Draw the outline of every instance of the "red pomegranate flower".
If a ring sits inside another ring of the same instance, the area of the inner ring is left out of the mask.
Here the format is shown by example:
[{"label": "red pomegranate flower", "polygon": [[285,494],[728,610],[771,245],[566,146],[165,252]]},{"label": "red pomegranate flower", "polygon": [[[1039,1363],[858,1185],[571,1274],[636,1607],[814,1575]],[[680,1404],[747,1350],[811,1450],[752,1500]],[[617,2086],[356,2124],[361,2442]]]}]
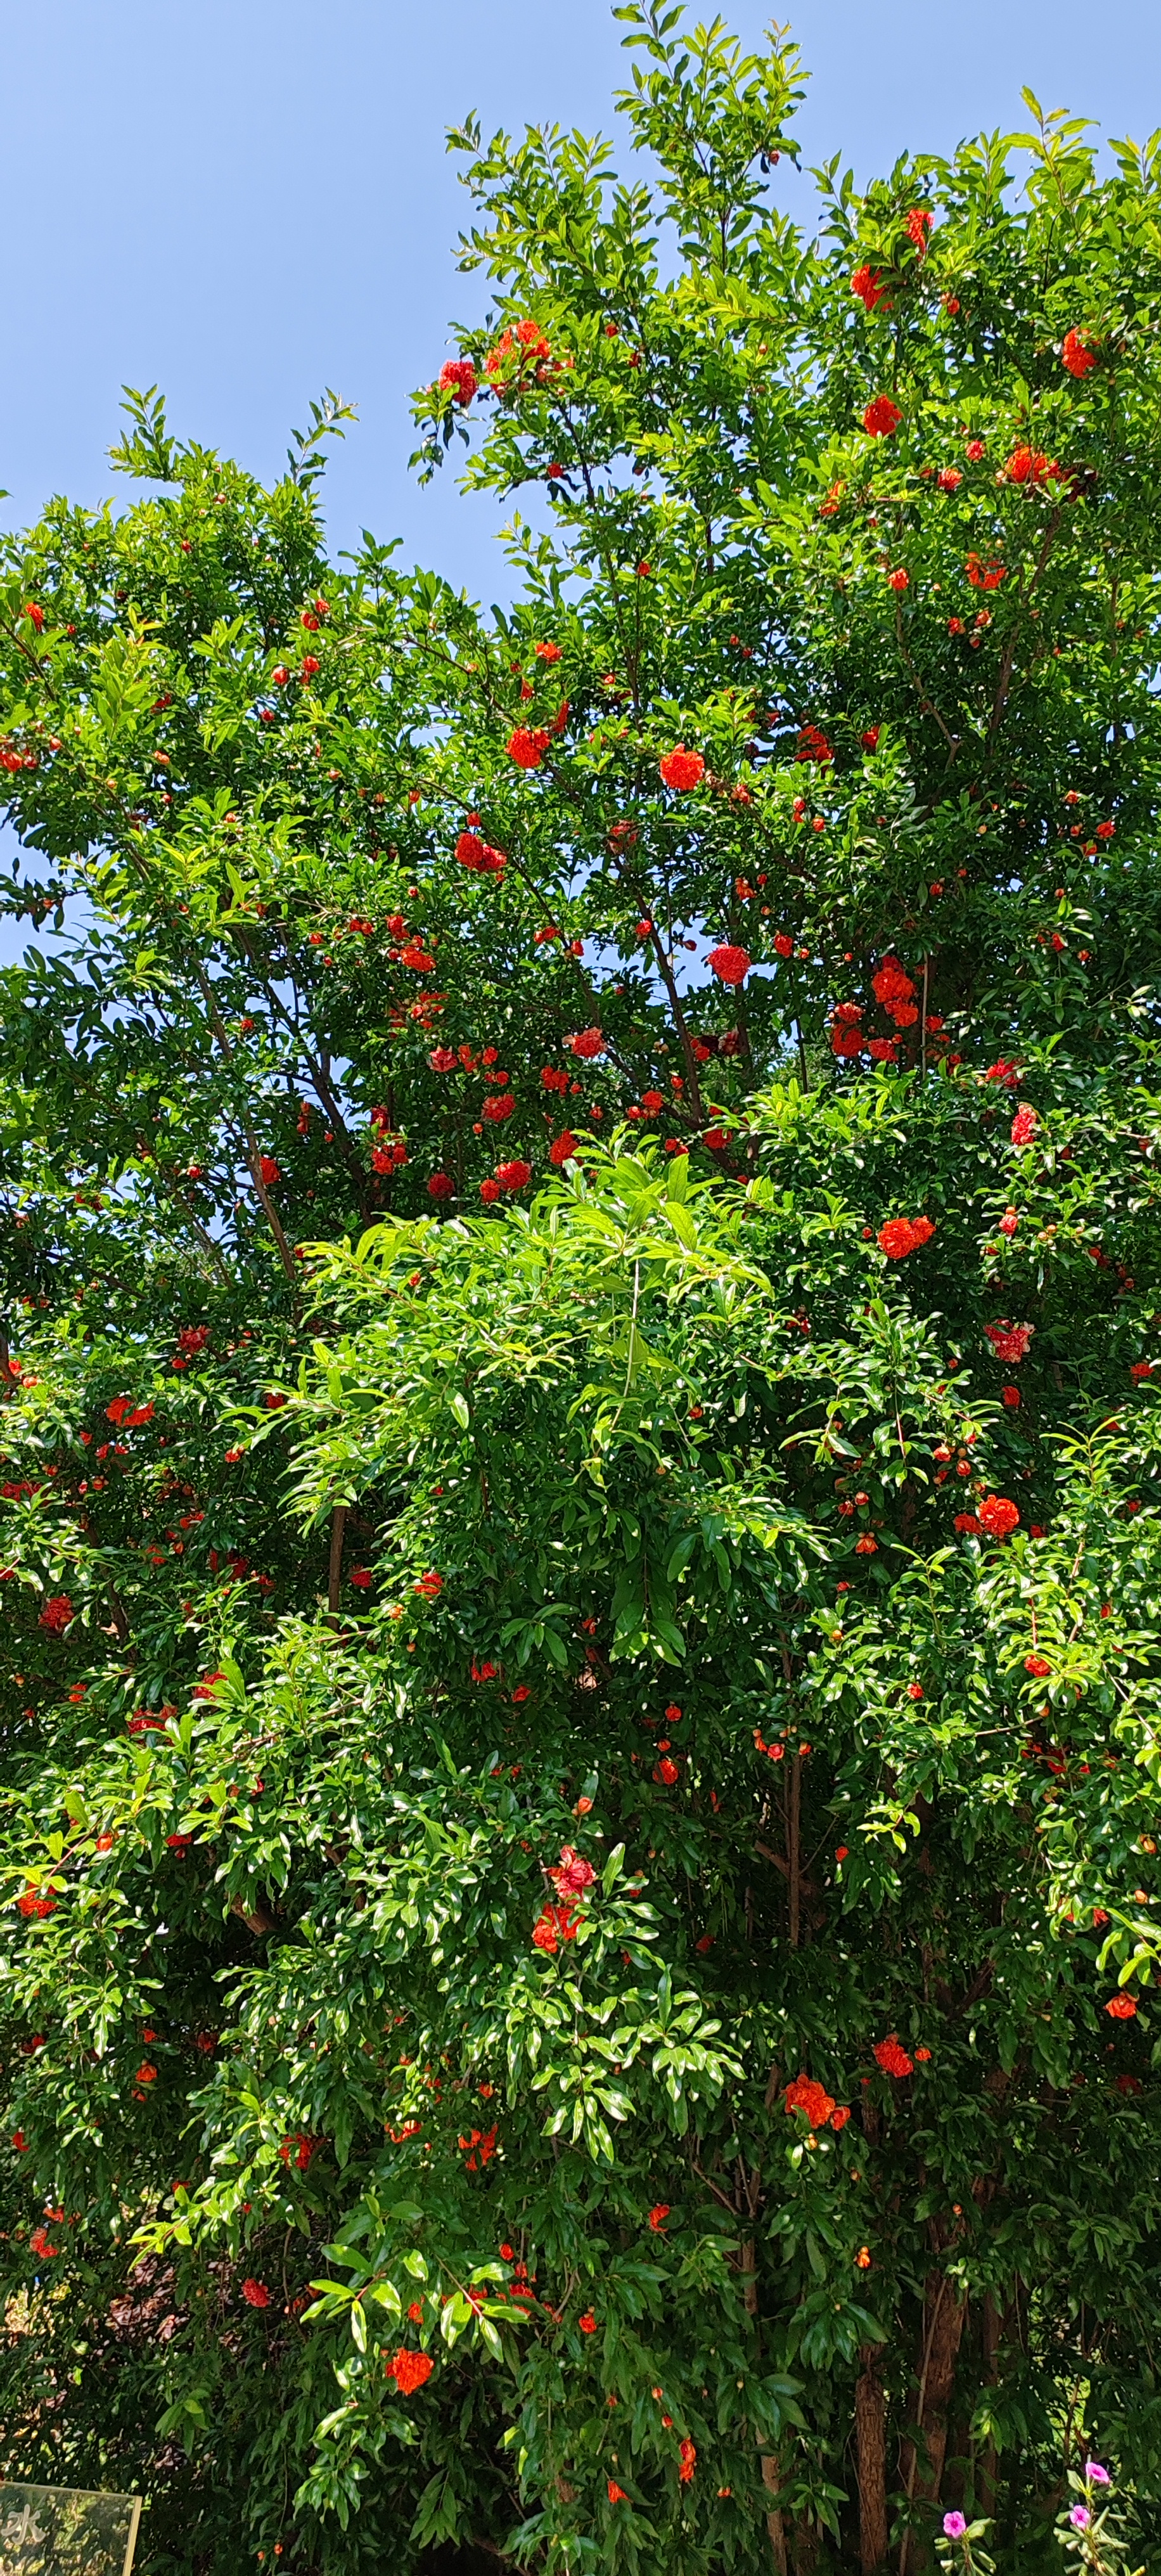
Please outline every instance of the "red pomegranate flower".
[{"label": "red pomegranate flower", "polygon": [[1033,1142],[1036,1135],[1039,1123],[1037,1113],[1030,1107],[1024,1106],[1017,1111],[1011,1125],[1011,1140],[1014,1146],[1020,1148]]},{"label": "red pomegranate flower", "polygon": [[242,2296],[249,2305],[259,2309],[264,2309],[270,2304],[271,2292],[265,2284],[253,2278],[246,2278],[242,2284]]},{"label": "red pomegranate flower", "polygon": [[874,269],[867,263],[862,263],[852,275],[850,282],[851,292],[862,301],[868,313],[872,313],[886,292],[880,271]]},{"label": "red pomegranate flower", "polygon": [[901,410],[889,396],[879,394],[869,402],[863,414],[863,426],[866,433],[873,437],[888,436],[894,433],[902,418]]},{"label": "red pomegranate flower", "polygon": [[547,1872],[561,1897],[570,1897],[583,1894],[595,1881],[596,1873],[592,1865],[567,1844],[562,1847],[559,1864]]},{"label": "red pomegranate flower", "polygon": [[1062,364],[1073,377],[1079,379],[1087,375],[1096,365],[1096,354],[1085,335],[1073,327],[1064,336],[1061,353]]},{"label": "red pomegranate flower", "polygon": [[784,2091],[784,2108],[787,2116],[800,2111],[805,2113],[812,2131],[824,2127],[831,2121],[836,2110],[836,2103],[820,2082],[801,2073]]},{"label": "red pomegranate flower", "polygon": [[689,791],[697,786],[705,772],[705,761],[701,754],[687,749],[679,744],[660,759],[660,774],[665,784],[678,791]]},{"label": "red pomegranate flower", "polygon": [[446,1201],[454,1195],[454,1181],[450,1175],[441,1171],[430,1176],[427,1185],[428,1194],[437,1201]]},{"label": "red pomegranate flower", "polygon": [[387,2375],[394,2378],[400,2395],[407,2396],[422,2388],[431,2376],[435,2366],[431,2357],[424,2352],[399,2349],[387,2365]]},{"label": "red pomegranate flower", "polygon": [[1035,1328],[1028,1324],[1013,1325],[1007,1320],[984,1326],[986,1337],[990,1340],[998,1360],[1007,1365],[1014,1365],[1026,1358]]},{"label": "red pomegranate flower", "polygon": [[477,378],[474,366],[469,359],[447,360],[440,369],[439,386],[441,390],[454,389],[457,405],[462,408],[469,408],[477,389]]},{"label": "red pomegranate flower", "polygon": [[899,1218],[887,1221],[879,1230],[877,1240],[880,1249],[891,1259],[901,1259],[930,1240],[936,1229],[931,1220],[924,1216],[917,1219]]},{"label": "red pomegranate flower", "polygon": [[506,746],[508,755],[518,767],[526,771],[538,768],[551,739],[550,732],[545,728],[531,729],[517,726],[510,736]]},{"label": "red pomegranate flower", "polygon": [[553,1957],[561,1944],[575,1939],[579,1927],[572,1907],[568,1904],[544,1906],[532,1932],[532,1945]]},{"label": "red pomegranate flower", "polygon": [[514,1192],[524,1188],[532,1177],[532,1166],[520,1157],[498,1164],[496,1176],[502,1189]]},{"label": "red pomegranate flower", "polygon": [[910,2075],[913,2070],[913,2061],[903,2048],[896,2033],[891,2033],[885,2040],[874,2047],[873,2054],[880,2068],[895,2078],[902,2079]]},{"label": "red pomegranate flower", "polygon": [[1109,2000],[1105,2007],[1106,2013],[1113,2018],[1125,2020],[1135,2017],[1138,2009],[1136,2000],[1126,1993],[1121,1992]]},{"label": "red pomegranate flower", "polygon": [[566,1036],[564,1043],[575,1056],[583,1060],[597,1059],[606,1050],[602,1031],[597,1027],[590,1027],[579,1032]]},{"label": "red pomegranate flower", "polygon": [[707,961],[719,979],[728,986],[740,986],[750,970],[752,962],[747,952],[739,946],[727,943],[718,946],[708,952]]},{"label": "red pomegranate flower", "polygon": [[51,1634],[61,1635],[71,1623],[75,1615],[74,1606],[69,1596],[64,1593],[48,1598],[37,1623]]},{"label": "red pomegranate flower", "polygon": [[1000,1496],[990,1495],[983,1498],[978,1507],[978,1516],[981,1527],[990,1536],[997,1539],[1006,1538],[1019,1524],[1020,1515],[1017,1507],[1010,1499]]}]

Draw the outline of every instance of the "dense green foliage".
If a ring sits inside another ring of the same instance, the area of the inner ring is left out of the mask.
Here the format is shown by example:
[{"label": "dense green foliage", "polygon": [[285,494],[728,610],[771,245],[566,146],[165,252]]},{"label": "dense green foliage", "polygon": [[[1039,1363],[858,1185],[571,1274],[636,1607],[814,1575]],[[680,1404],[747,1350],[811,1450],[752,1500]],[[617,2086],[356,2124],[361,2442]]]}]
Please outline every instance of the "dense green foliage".
[{"label": "dense green foliage", "polygon": [[[424,474],[465,438],[468,482],[539,500],[512,528],[516,606],[487,614],[377,545],[328,563],[317,500],[322,444],[347,415],[328,397],[275,489],[169,432],[156,395],[133,396],[119,464],[153,490],[97,517],[58,501],[0,556],[0,778],[21,847],[0,899],[60,934],[0,978],[3,2472],[145,2487],[144,2576],[421,2566],[434,2543],[472,2541],[545,2575],[696,2576],[972,2563],[943,2514],[977,2516],[1003,2576],[1050,2568],[1090,2450],[1115,2459],[1148,2565],[1161,2564],[1157,1968],[1161,1467],[1149,1368],[1161,1307],[1156,499],[1161,462],[1161,146],[1118,148],[1108,177],[1071,121],[901,164],[862,197],[830,167],[816,239],[771,210],[773,165],[793,147],[797,63],[630,8],[632,178],[576,135],[458,136],[477,213],[461,252],[496,302],[416,405]],[[1111,2564],[1097,2523],[1065,2526],[1080,2564]]]}]

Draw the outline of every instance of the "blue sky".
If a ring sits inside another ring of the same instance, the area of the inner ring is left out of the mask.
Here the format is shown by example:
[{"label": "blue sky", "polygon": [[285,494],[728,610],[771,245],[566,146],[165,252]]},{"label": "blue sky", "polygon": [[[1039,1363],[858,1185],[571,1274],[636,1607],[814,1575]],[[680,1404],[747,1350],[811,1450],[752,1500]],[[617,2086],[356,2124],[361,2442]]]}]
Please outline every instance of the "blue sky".
[{"label": "blue sky", "polygon": [[[4,38],[7,229],[4,392],[0,399],[0,513],[24,523],[54,489],[94,502],[111,486],[102,456],[117,431],[120,383],[163,385],[174,426],[230,451],[265,476],[277,469],[289,430],[326,382],[359,405],[360,421],[328,477],[330,526],[336,543],[400,533],[406,553],[487,591],[495,516],[488,502],[458,500],[447,475],[423,491],[408,477],[408,393],[445,355],[449,319],[470,313],[481,286],[456,274],[450,252],[465,201],[443,149],[445,127],[476,107],[486,128],[545,119],[606,128],[625,62],[607,0],[406,0],[63,0],[7,1]],[[813,76],[801,128],[809,160],[840,149],[864,178],[906,145],[948,149],[966,131],[1021,122],[1020,83],[1139,139],[1161,119],[1161,15],[1154,0],[959,0],[802,1],[792,23]],[[767,20],[756,0],[739,0],[731,21],[752,41]]]},{"label": "blue sky", "polygon": [[[326,383],[357,404],[361,418],[327,475],[331,542],[355,544],[364,525],[489,599],[506,588],[494,536],[502,517],[486,498],[460,499],[447,472],[424,490],[408,475],[408,394],[446,355],[449,322],[478,310],[480,282],[456,275],[451,251],[466,201],[443,148],[445,128],[476,108],[487,132],[533,119],[607,129],[625,62],[607,0],[406,0],[85,0],[7,0],[4,18],[6,190],[5,381],[0,400],[1,523],[25,524],[54,490],[89,503],[130,488],[105,467],[123,383],[163,386],[174,428],[230,452],[266,478],[278,469],[289,431]],[[1154,0],[959,0],[802,0],[792,25],[813,76],[800,128],[808,161],[840,149],[862,179],[887,166],[901,147],[949,150],[965,132],[1021,123],[1020,84],[1141,141],[1161,118],[1161,15]],[[767,21],[756,0],[739,0],[731,22],[752,42]],[[24,944],[0,924],[0,957]]]}]

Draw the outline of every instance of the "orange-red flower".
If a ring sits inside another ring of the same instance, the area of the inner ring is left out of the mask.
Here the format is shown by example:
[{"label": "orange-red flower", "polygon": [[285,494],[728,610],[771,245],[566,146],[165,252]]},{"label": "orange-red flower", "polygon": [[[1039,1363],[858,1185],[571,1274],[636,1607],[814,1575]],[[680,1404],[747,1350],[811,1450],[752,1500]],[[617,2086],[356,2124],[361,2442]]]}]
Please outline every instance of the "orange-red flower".
[{"label": "orange-red flower", "polygon": [[661,776],[665,784],[679,791],[688,791],[697,786],[705,772],[705,762],[702,755],[679,744],[661,758],[659,765]]},{"label": "orange-red flower", "polygon": [[862,263],[852,275],[850,282],[851,292],[862,301],[867,312],[872,313],[886,292],[880,271],[874,269],[867,263]]},{"label": "orange-red flower", "polygon": [[387,2364],[387,2375],[394,2378],[400,2394],[406,2396],[422,2388],[432,2374],[435,2366],[431,2357],[423,2352],[401,2348]]},{"label": "orange-red flower", "polygon": [[901,1259],[930,1240],[935,1230],[934,1224],[925,1215],[917,1219],[899,1218],[887,1221],[879,1230],[877,1240],[880,1249],[891,1259]]},{"label": "orange-red flower", "polygon": [[902,417],[901,410],[889,396],[879,395],[869,402],[863,414],[863,427],[868,435],[876,437],[893,435]]},{"label": "orange-red flower", "polygon": [[1073,327],[1064,336],[1061,353],[1062,364],[1070,374],[1079,379],[1088,374],[1096,366],[1096,354],[1085,335]]}]

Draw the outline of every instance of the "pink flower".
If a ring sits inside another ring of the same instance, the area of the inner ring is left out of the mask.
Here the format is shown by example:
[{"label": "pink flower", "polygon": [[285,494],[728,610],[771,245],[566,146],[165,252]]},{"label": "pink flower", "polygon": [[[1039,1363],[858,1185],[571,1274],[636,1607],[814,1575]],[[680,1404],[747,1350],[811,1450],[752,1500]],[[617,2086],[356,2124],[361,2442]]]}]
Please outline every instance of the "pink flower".
[{"label": "pink flower", "polygon": [[960,2511],[952,2511],[943,2516],[943,2531],[946,2537],[954,2539],[965,2535],[967,2528],[966,2519]]}]

